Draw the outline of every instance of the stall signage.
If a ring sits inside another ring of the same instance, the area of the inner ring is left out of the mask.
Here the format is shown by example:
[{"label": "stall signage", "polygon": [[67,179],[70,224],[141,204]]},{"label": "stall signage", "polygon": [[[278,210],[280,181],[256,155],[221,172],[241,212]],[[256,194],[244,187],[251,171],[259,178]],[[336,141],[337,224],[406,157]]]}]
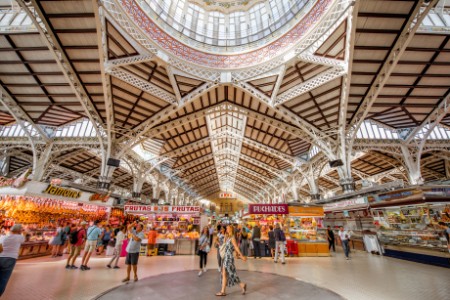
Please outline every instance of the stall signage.
[{"label": "stall signage", "polygon": [[109,199],[111,193],[103,194],[95,193],[89,197],[89,201],[96,201],[107,202]]},{"label": "stall signage", "polygon": [[375,201],[386,201],[404,198],[422,193],[422,191],[418,190],[408,190],[406,191],[402,191],[387,193],[383,194],[379,194],[378,197],[375,197]]},{"label": "stall signage", "polygon": [[325,211],[336,210],[340,209],[354,206],[367,204],[367,199],[364,197],[358,197],[358,198],[346,200],[341,201],[332,203],[325,204],[323,208]]},{"label": "stall signage", "polygon": [[51,185],[50,183],[48,186],[43,192],[44,193],[52,195],[70,198],[80,198],[81,194],[81,192],[70,189],[63,188]]},{"label": "stall signage", "polygon": [[128,213],[178,213],[185,214],[200,213],[200,206],[163,206],[141,205],[125,205],[124,207],[124,211]]},{"label": "stall signage", "polygon": [[288,208],[289,213],[297,216],[322,216],[324,215],[324,211],[323,207],[314,207],[296,206],[289,206],[289,210]]},{"label": "stall signage", "polygon": [[234,194],[232,193],[220,193],[219,196],[219,198],[235,198]]},{"label": "stall signage", "polygon": [[0,187],[6,187],[10,186],[14,188],[19,188],[23,186],[27,181],[27,179],[21,178],[8,178],[1,176],[0,177]]},{"label": "stall signage", "polygon": [[249,204],[249,213],[252,214],[288,214],[288,205],[286,204]]}]

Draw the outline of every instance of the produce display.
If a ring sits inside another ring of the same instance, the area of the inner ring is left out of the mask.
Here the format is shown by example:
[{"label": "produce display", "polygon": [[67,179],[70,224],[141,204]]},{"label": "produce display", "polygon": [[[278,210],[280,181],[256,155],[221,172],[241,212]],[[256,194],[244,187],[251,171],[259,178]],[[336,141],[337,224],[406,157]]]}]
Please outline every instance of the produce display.
[{"label": "produce display", "polygon": [[1,213],[5,219],[12,220],[17,223],[26,224],[36,224],[41,228],[45,225],[59,220],[72,219],[95,220],[102,220],[106,218],[107,208],[101,206],[86,204],[79,205],[79,203],[38,197],[8,196],[1,196],[0,201],[0,209]]},{"label": "produce display", "polygon": [[326,236],[322,230],[323,226],[323,218],[319,217],[290,217],[288,221],[289,227],[289,234],[291,238],[300,241],[313,241],[311,242],[320,241],[326,241]]},{"label": "produce display", "polygon": [[450,205],[428,205],[426,206],[414,206],[394,208],[378,209],[374,211],[376,221],[375,224],[379,229],[378,236],[383,245],[403,246],[410,247],[432,249],[439,251],[447,251],[447,243],[442,233],[442,229],[438,222],[449,223],[450,209]]}]

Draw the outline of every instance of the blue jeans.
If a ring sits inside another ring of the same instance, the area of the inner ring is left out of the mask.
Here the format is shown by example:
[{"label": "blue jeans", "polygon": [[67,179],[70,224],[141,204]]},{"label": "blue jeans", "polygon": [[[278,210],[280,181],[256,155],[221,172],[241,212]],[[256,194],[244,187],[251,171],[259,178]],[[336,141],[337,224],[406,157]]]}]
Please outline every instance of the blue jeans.
[{"label": "blue jeans", "polygon": [[8,282],[16,263],[16,258],[0,257],[0,296],[2,296],[6,288]]},{"label": "blue jeans", "polygon": [[349,255],[349,242],[348,240],[344,240],[343,239],[342,244],[345,254],[345,255],[348,259]]}]

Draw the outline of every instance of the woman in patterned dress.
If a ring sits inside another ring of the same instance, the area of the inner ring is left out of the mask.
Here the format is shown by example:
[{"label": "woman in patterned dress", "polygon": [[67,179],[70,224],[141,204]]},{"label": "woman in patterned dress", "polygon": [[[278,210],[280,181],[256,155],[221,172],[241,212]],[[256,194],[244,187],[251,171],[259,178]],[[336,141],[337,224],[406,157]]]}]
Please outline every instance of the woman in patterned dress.
[{"label": "woman in patterned dress", "polygon": [[230,287],[239,284],[242,290],[242,294],[246,293],[247,284],[240,281],[239,277],[237,275],[234,260],[233,252],[236,251],[243,261],[245,261],[248,259],[241,253],[234,236],[234,230],[233,226],[227,226],[224,242],[225,248],[225,254],[222,259],[221,282],[221,291],[218,293],[216,293],[216,296],[226,296],[226,287]]}]

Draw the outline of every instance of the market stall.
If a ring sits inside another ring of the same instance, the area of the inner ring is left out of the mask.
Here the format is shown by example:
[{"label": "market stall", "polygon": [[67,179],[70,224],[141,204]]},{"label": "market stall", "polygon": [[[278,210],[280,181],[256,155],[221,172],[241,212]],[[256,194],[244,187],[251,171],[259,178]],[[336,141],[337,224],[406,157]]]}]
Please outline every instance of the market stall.
[{"label": "market stall", "polygon": [[328,249],[328,245],[326,233],[326,228],[324,228],[324,212],[323,207],[317,206],[291,205],[288,206],[289,216],[287,221],[288,229],[288,235],[290,239],[298,243],[298,256],[329,256],[330,254]]},{"label": "market stall", "polygon": [[200,212],[200,207],[196,206],[169,206],[147,205],[125,205],[124,210],[126,214],[131,214],[139,217],[139,219],[145,223],[147,229],[152,228],[157,231],[156,245],[159,255],[188,254],[186,255],[195,254],[199,236]]},{"label": "market stall", "polygon": [[450,254],[448,250],[448,244],[443,232],[445,227],[438,224],[441,222],[447,225],[450,224],[450,188],[441,188],[443,187],[431,188],[424,187],[417,189],[410,189],[377,195],[380,200],[371,203],[375,224],[378,229],[378,236],[382,244],[384,255],[419,262],[441,266],[450,267]]},{"label": "market stall", "polygon": [[113,200],[104,198],[99,201],[103,204],[92,204],[95,194],[82,192],[78,190],[61,187],[39,182],[29,181],[18,187],[11,185],[3,185],[0,189],[0,221],[4,230],[8,231],[10,227],[16,223],[24,225],[24,232],[26,240],[22,245],[19,254],[19,259],[48,255],[50,252],[49,240],[55,235],[58,224],[62,222],[78,223],[82,220],[89,221],[106,219],[108,213]]},{"label": "market stall", "polygon": [[243,219],[248,227],[254,227],[258,223],[261,228],[260,250],[261,256],[271,256],[268,244],[269,236],[268,238],[269,226],[275,227],[275,224],[279,223],[283,228],[285,223],[285,218],[288,212],[288,204],[249,204],[248,208],[248,212],[243,214]]},{"label": "market stall", "polygon": [[[360,197],[329,203],[328,203],[323,206],[325,214],[324,227],[330,226],[335,233],[335,237],[338,237],[338,231],[340,226],[343,226],[346,230],[351,231],[350,248],[357,250],[365,250],[369,252],[381,252],[376,236],[376,229],[374,225],[374,220],[369,208],[369,204],[366,197]],[[335,240],[338,245],[342,242],[337,238]]]}]

